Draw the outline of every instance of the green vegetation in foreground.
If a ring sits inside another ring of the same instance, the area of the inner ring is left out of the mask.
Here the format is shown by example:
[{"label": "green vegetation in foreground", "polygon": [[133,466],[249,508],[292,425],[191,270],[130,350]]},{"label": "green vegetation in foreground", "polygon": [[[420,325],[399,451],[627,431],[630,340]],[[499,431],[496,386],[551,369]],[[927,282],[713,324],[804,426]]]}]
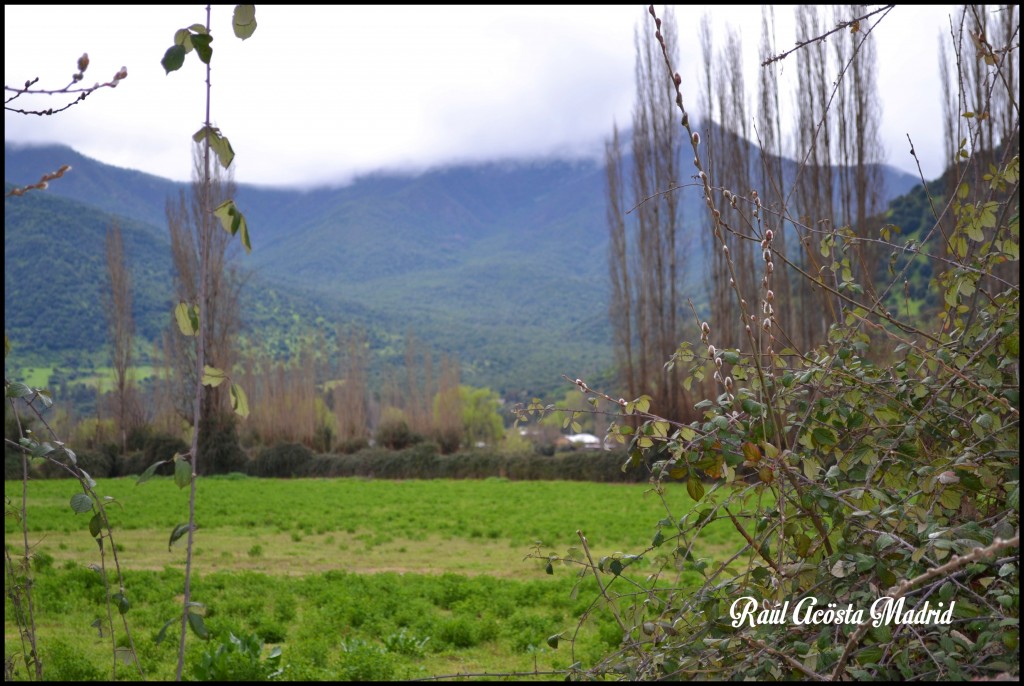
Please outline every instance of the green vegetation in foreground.
[{"label": "green vegetation in foreground", "polygon": [[[429,480],[313,479],[277,480],[229,476],[204,478],[197,492],[198,544],[206,557],[262,545],[259,569],[270,573],[299,573],[311,569],[305,560],[324,558],[318,569],[344,569],[355,572],[374,572],[386,567],[401,571],[432,573],[450,571],[529,579],[541,565],[522,562],[523,557],[539,547],[543,554],[560,553],[580,543],[575,533],[578,528],[588,536],[594,555],[641,547],[653,537],[657,522],[667,516],[661,499],[645,484],[487,480]],[[177,547],[167,553],[169,531],[184,517],[186,498],[169,477],[157,477],[137,487],[134,478],[98,479],[97,492],[117,502],[107,508],[117,542],[126,547],[121,559],[128,569],[157,569],[183,561],[184,553]],[[49,553],[59,562],[96,549],[87,531],[89,515],[75,515],[68,503],[79,487],[69,479],[32,482],[27,516],[31,530],[42,539],[37,550]],[[693,505],[683,485],[668,483],[664,498],[676,520]],[[712,545],[739,541],[726,522],[717,522],[703,532]],[[417,567],[402,564],[402,553],[382,554],[402,547],[422,552],[428,563]],[[6,497],[20,501],[20,482],[5,482]],[[5,519],[6,536],[18,530],[16,521]],[[324,542],[331,536],[338,554],[332,557]],[[232,570],[233,563],[203,562]],[[445,562],[445,548],[459,551]]]},{"label": "green vegetation in foreground", "polygon": [[[578,542],[575,529],[586,531],[594,556],[643,551],[665,511],[661,499],[646,486],[563,482],[457,481],[291,480],[215,477],[204,479],[199,488],[196,599],[207,606],[207,624],[216,637],[210,644],[192,638],[188,647],[189,674],[207,650],[229,634],[252,635],[282,648],[286,679],[401,679],[462,672],[564,669],[574,662],[593,663],[621,641],[621,632],[606,610],[594,611],[577,638],[575,655],[567,640],[599,594],[592,575],[581,580],[561,565],[548,577],[543,559],[525,559],[529,554],[563,553]],[[103,613],[101,577],[87,566],[101,561],[83,515],[73,515],[68,502],[78,487],[73,481],[33,481],[28,511],[37,571],[34,598],[49,678],[100,679],[110,676],[109,636],[101,641],[91,623]],[[185,494],[169,479],[157,478],[136,488],[134,479],[101,479],[96,491],[120,502],[109,509],[131,604],[128,618],[148,678],[172,678],[176,639],[154,644],[161,625],[180,613],[183,542],[168,552],[169,530],[184,517]],[[743,543],[717,522],[709,527],[703,555],[738,549]],[[669,485],[664,498],[677,519],[693,505],[683,486]],[[18,651],[11,607],[5,611],[7,654]],[[643,560],[629,577],[641,585],[654,567]],[[6,482],[6,497],[18,503],[21,483]],[[557,633],[565,639],[555,651],[546,640]],[[18,528],[10,517],[4,523],[8,540]]]}]

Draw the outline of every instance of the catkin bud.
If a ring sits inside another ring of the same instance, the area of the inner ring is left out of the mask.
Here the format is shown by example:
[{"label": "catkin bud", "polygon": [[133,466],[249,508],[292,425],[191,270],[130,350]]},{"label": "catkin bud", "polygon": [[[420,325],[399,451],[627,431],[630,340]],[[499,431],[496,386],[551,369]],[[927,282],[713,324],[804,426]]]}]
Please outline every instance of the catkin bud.
[{"label": "catkin bud", "polygon": [[681,78],[680,73],[676,72],[673,77],[675,85],[678,86],[681,84]]},{"label": "catkin bud", "polygon": [[698,132],[693,132],[692,135],[692,141],[693,145],[699,145],[700,141],[700,137]]},{"label": "catkin bud", "polygon": [[774,235],[774,234],[773,230],[769,229],[765,232],[765,240],[769,242],[773,241]]},{"label": "catkin bud", "polygon": [[708,345],[708,347],[707,351],[710,358],[714,358],[716,354],[716,348],[712,345]]},{"label": "catkin bud", "polygon": [[724,380],[724,384],[727,390],[727,391],[731,391],[733,387],[733,380],[731,376],[726,376]]},{"label": "catkin bud", "polygon": [[770,274],[773,273],[774,269],[774,263],[769,261],[766,265],[767,272]]},{"label": "catkin bud", "polygon": [[705,321],[706,322],[702,322],[701,327],[703,334],[707,335],[710,334],[710,328],[709,324]]},{"label": "catkin bud", "polygon": [[775,299],[775,295],[773,291],[769,289],[766,294],[765,298],[768,303],[772,303]]}]

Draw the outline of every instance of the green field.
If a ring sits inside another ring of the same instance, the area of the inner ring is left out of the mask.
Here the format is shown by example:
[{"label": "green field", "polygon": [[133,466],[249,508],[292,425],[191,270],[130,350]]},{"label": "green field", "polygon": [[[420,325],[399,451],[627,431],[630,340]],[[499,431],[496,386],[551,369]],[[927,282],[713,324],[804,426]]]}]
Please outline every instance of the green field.
[{"label": "green field", "polygon": [[[209,629],[217,636],[253,634],[281,649],[288,679],[410,678],[445,674],[563,669],[576,662],[591,663],[617,646],[622,634],[604,610],[593,612],[574,645],[547,646],[546,638],[561,633],[568,638],[599,595],[593,577],[576,578],[577,567],[555,565],[553,575],[545,574],[546,557],[579,545],[576,529],[585,532],[594,556],[644,552],[667,508],[676,520],[693,505],[682,486],[669,485],[663,500],[647,486],[566,482],[456,481],[292,480],[216,477],[200,481],[197,511],[195,600],[206,604]],[[110,675],[110,643],[90,626],[102,611],[102,578],[88,565],[101,563],[96,544],[87,531],[88,515],[75,515],[69,506],[77,481],[32,481],[28,517],[37,569],[34,599],[48,678],[102,678]],[[132,606],[127,615],[148,678],[172,678],[176,639],[156,645],[154,638],[165,621],[179,614],[185,541],[168,550],[168,537],[175,524],[186,520],[188,494],[163,477],[136,487],[133,479],[100,480],[96,492],[117,499],[109,511]],[[711,525],[699,554],[716,557],[739,546],[722,521]],[[5,615],[7,657],[21,651],[9,603]],[[193,666],[213,646],[191,638],[187,664]],[[20,540],[16,520],[5,518],[5,538],[9,546]],[[655,567],[646,559],[631,569],[640,582]],[[20,501],[20,482],[5,483],[8,501]]]}]

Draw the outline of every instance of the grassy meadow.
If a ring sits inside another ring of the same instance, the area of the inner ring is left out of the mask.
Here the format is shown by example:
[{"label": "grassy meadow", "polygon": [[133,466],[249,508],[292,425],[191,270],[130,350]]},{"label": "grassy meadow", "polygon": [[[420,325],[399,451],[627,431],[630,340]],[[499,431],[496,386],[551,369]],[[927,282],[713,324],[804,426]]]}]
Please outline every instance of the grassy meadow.
[{"label": "grassy meadow", "polygon": [[[190,637],[187,671],[229,634],[254,636],[282,650],[283,677],[293,679],[404,679],[445,674],[563,669],[576,662],[591,663],[618,645],[622,634],[605,609],[592,609],[599,593],[593,577],[577,578],[578,568],[555,564],[552,575],[546,574],[547,555],[561,555],[579,544],[576,529],[586,533],[594,559],[617,552],[640,553],[649,545],[659,520],[683,516],[693,504],[682,485],[669,484],[662,498],[648,486],[578,482],[324,479],[272,480],[230,476],[203,478],[198,491],[194,599],[206,605],[206,622],[215,639],[208,644]],[[75,515],[69,504],[77,482],[55,480],[31,482],[28,516],[36,568],[34,599],[47,678],[94,679],[110,677],[110,638],[91,626],[103,610],[103,579],[88,566],[102,562],[88,528],[89,515]],[[127,478],[100,480],[96,492],[115,499],[108,509],[131,604],[127,617],[147,678],[173,678],[177,634],[157,646],[155,637],[166,621],[179,615],[185,551],[183,539],[167,550],[171,528],[187,519],[187,494],[166,477],[139,485]],[[711,524],[697,555],[718,558],[741,546],[725,521]],[[5,654],[21,652],[10,602],[5,613]],[[21,538],[15,518],[5,517],[5,541],[15,547]],[[654,565],[646,559],[631,568],[631,579],[642,584]],[[20,482],[5,483],[7,502],[20,503]],[[557,633],[566,639],[554,650],[546,640]],[[589,616],[573,645],[569,642],[584,614]]]}]

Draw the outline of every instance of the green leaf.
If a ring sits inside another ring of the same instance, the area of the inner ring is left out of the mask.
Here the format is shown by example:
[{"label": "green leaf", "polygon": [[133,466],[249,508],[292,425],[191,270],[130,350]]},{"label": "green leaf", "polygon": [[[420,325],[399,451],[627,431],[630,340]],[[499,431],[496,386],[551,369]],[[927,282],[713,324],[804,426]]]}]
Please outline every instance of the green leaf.
[{"label": "green leaf", "polygon": [[71,497],[70,502],[71,508],[76,514],[80,514],[92,511],[93,507],[93,502],[90,496],[83,493],[78,493]]},{"label": "green leaf", "polygon": [[229,168],[234,158],[235,154],[229,140],[218,133],[211,141],[211,148],[215,150],[221,165],[225,169]]},{"label": "green leaf", "polygon": [[248,417],[250,413],[248,399],[242,387],[236,383],[233,383],[230,390],[231,401],[233,411],[244,419]]},{"label": "green leaf", "polygon": [[174,473],[174,480],[176,485],[180,488],[184,488],[190,484],[192,479],[192,471],[191,464],[184,456],[176,454],[174,457],[175,466]]},{"label": "green leaf", "polygon": [[984,240],[984,236],[981,224],[978,220],[974,220],[965,226],[965,230],[969,238],[976,242],[980,242]]},{"label": "green leaf", "polygon": [[239,210],[232,200],[227,200],[214,210],[214,215],[220,219],[223,228],[233,236],[241,232],[240,238],[243,245],[246,249],[247,253],[251,253],[251,242],[246,221],[243,214]]},{"label": "green leaf", "polygon": [[175,318],[179,329],[183,335],[193,337],[198,335],[199,331],[199,315],[198,306],[181,301],[174,309]]},{"label": "green leaf", "polygon": [[206,627],[202,616],[193,612],[188,612],[187,614],[189,626],[190,626],[197,636],[203,640],[210,640],[210,633]]},{"label": "green leaf", "polygon": [[726,350],[728,351],[723,351],[721,356],[726,363],[734,365],[740,362],[740,354],[736,351]]},{"label": "green leaf", "polygon": [[192,51],[193,47],[191,39],[192,33],[189,29],[180,29],[175,32],[174,39],[175,45],[183,47],[186,54]]},{"label": "green leaf", "polygon": [[186,53],[186,48],[182,45],[174,45],[167,50],[161,61],[161,64],[165,70],[165,75],[173,71],[180,69],[183,64]]},{"label": "green leaf", "polygon": [[751,399],[744,399],[741,403],[742,409],[753,417],[760,418],[764,412],[764,405]]},{"label": "green leaf", "polygon": [[705,492],[704,487],[700,479],[692,476],[691,478],[687,480],[687,492],[694,501],[700,501],[704,496]]},{"label": "green leaf", "polygon": [[820,427],[813,429],[812,436],[814,443],[819,446],[828,447],[835,445],[837,443],[837,439],[834,433],[830,429]]},{"label": "green leaf", "polygon": [[100,515],[97,511],[90,520],[89,527],[90,534],[95,538],[99,537],[102,530],[102,520]]},{"label": "green leaf", "polygon": [[137,486],[147,481],[153,477],[157,468],[162,464],[166,463],[169,460],[159,460],[148,467],[138,478],[135,485]]},{"label": "green leaf", "polygon": [[254,5],[236,5],[233,17],[233,30],[236,36],[240,39],[245,40],[252,36],[257,26],[255,18],[255,9]]},{"label": "green leaf", "polygon": [[28,385],[20,382],[12,382],[6,386],[5,393],[6,397],[15,398],[22,398],[31,396],[34,392]]},{"label": "green leaf", "polygon": [[194,34],[191,38],[194,47],[201,61],[205,64],[209,64],[212,54],[212,49],[210,45],[213,38],[208,34]]},{"label": "green leaf", "polygon": [[233,148],[227,138],[222,135],[216,127],[208,126],[204,126],[193,135],[193,140],[198,143],[206,139],[209,145],[215,152],[222,167],[228,168],[233,160],[234,154]]},{"label": "green leaf", "polygon": [[155,640],[155,644],[158,645],[166,638],[167,631],[173,623],[177,620],[173,618],[166,622],[158,633]]},{"label": "green leaf", "polygon": [[112,595],[112,599],[115,603],[120,614],[124,615],[130,610],[130,604],[127,598],[123,593],[117,592]]},{"label": "green leaf", "polygon": [[175,542],[179,540],[189,530],[189,526],[187,523],[183,523],[176,526],[173,530],[170,536],[168,550],[171,551],[171,548]]},{"label": "green leaf", "polygon": [[659,527],[652,541],[652,547],[658,547],[662,545],[664,541],[664,536],[662,531]]},{"label": "green leaf", "polygon": [[562,635],[558,634],[547,637],[547,644],[553,649],[557,649],[561,636]]},{"label": "green leaf", "polygon": [[228,377],[225,372],[217,368],[208,365],[204,365],[204,370],[202,378],[202,384],[206,386],[217,387]]}]

